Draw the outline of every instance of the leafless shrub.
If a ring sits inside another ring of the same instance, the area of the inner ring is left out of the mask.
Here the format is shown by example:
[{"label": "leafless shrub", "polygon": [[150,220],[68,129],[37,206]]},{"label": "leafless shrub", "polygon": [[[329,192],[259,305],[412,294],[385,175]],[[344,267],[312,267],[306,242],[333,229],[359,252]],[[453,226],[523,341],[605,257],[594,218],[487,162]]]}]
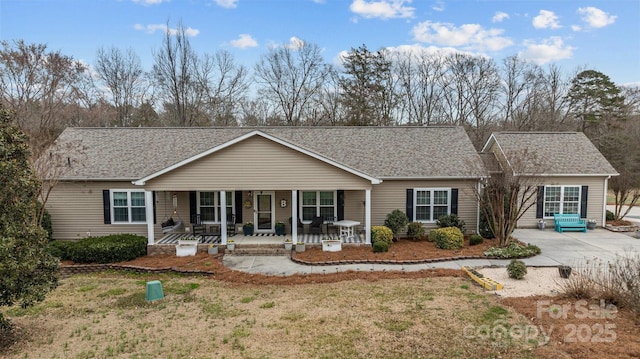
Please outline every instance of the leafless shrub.
[{"label": "leafless shrub", "polygon": [[596,298],[617,306],[628,308],[640,315],[640,254],[628,251],[618,256],[614,262],[605,262],[599,259],[586,260],[583,266],[574,267],[574,272],[568,279],[564,279],[557,282],[562,291],[566,296],[578,299]]}]

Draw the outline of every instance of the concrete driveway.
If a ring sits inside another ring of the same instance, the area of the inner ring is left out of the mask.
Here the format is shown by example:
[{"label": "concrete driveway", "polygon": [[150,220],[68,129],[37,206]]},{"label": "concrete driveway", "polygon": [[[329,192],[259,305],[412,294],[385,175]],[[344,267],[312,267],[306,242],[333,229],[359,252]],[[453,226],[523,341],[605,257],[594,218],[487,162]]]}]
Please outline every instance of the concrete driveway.
[{"label": "concrete driveway", "polygon": [[624,234],[598,228],[600,229],[590,230],[585,233],[581,232],[569,232],[559,233],[550,228],[543,231],[535,229],[519,229],[514,232],[514,236],[525,243],[530,243],[541,247],[541,255],[525,260],[528,265],[534,266],[538,265],[543,266],[558,265],[562,264],[574,266],[578,266],[588,259],[598,258],[606,262],[615,260],[617,255],[623,255],[628,252],[640,255],[640,239],[635,238],[635,233]]},{"label": "concrete driveway", "polygon": [[[541,267],[554,267],[562,264],[578,267],[587,259],[599,258],[605,261],[615,260],[616,255],[622,255],[628,250],[640,255],[640,239],[631,236],[602,229],[591,230],[586,233],[578,232],[572,232],[558,233],[549,228],[543,231],[536,229],[519,229],[514,232],[514,236],[523,242],[538,245],[541,249],[542,254],[531,258],[522,259],[528,266]],[[506,266],[510,260],[479,259],[405,265],[393,264],[358,264],[319,266],[302,265],[293,262],[286,256],[241,256],[225,255],[222,262],[231,269],[254,273],[284,276],[294,274],[307,274],[316,273],[325,274],[349,270],[358,271],[417,271],[425,269],[442,268],[458,269],[462,266],[484,267],[497,266]]]}]

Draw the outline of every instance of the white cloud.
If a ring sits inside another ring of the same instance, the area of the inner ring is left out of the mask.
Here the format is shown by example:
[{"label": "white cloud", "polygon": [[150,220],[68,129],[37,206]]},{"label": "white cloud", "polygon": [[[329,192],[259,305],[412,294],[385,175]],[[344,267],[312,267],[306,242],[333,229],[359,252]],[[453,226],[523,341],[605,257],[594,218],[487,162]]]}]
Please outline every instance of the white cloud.
[{"label": "white cloud", "polygon": [[304,41],[301,39],[294,36],[290,38],[289,44],[287,44],[284,46],[294,50],[297,50],[303,47],[304,45]]},{"label": "white cloud", "polygon": [[440,12],[445,10],[445,4],[443,1],[439,0],[431,7],[434,11],[436,11]]},{"label": "white cloud", "polygon": [[492,18],[492,22],[497,23],[501,22],[505,19],[509,19],[509,15],[507,13],[498,11],[495,14]]},{"label": "white cloud", "polygon": [[554,12],[546,10],[540,10],[539,15],[533,18],[533,26],[538,29],[543,29],[547,28],[556,29],[561,27],[558,20],[559,19]]},{"label": "white cloud", "polygon": [[593,7],[588,7],[584,8],[579,8],[577,12],[582,15],[581,19],[591,28],[601,28],[614,23],[617,18],[617,16],[608,15],[608,14],[600,9]]},{"label": "white cloud", "polygon": [[230,41],[230,43],[233,47],[245,49],[244,48],[256,47],[258,46],[257,42],[251,35],[247,34],[240,34],[238,39],[237,39]]},{"label": "white cloud", "polygon": [[582,30],[582,27],[578,25],[572,25],[571,28],[573,31],[578,32]]},{"label": "white cloud", "polygon": [[143,5],[147,6],[160,4],[163,2],[168,1],[166,0],[131,0],[135,3],[143,4]]},{"label": "white cloud", "polygon": [[[147,33],[152,34],[158,31],[165,33],[167,30],[172,35],[176,35],[178,30],[174,28],[167,28],[167,26],[163,24],[151,24],[145,25],[139,24],[135,24],[133,29],[140,31],[144,31]],[[184,29],[186,36],[194,37],[198,35],[200,31],[189,27]]]},{"label": "white cloud", "polygon": [[225,8],[236,8],[238,0],[215,0],[215,3],[219,6]]},{"label": "white cloud", "polygon": [[551,62],[571,58],[575,49],[575,48],[564,44],[562,39],[559,37],[550,37],[549,39],[545,39],[542,43],[535,43],[531,41],[525,41],[524,43],[526,50],[518,54],[524,59],[529,60],[539,65],[542,65]]},{"label": "white cloud", "polygon": [[415,8],[406,6],[404,6],[405,3],[410,4],[413,0],[382,0],[376,1],[354,0],[350,6],[351,11],[365,18],[380,18],[384,19],[395,18],[408,18],[413,17]]},{"label": "white cloud", "polygon": [[495,51],[503,49],[513,44],[512,40],[506,37],[501,36],[504,30],[500,29],[484,29],[481,25],[475,24],[465,24],[459,27],[449,23],[440,23],[428,21],[417,24],[412,30],[415,40],[425,43],[432,43],[446,46],[459,47],[470,50],[484,50]]}]

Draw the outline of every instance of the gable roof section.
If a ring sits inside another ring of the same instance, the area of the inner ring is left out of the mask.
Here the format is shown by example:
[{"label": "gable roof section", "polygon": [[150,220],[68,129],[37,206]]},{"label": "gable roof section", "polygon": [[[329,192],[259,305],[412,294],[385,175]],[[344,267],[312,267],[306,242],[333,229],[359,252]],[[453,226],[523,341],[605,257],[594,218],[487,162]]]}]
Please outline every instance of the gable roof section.
[{"label": "gable roof section", "polygon": [[512,163],[515,157],[521,154],[525,150],[531,155],[532,160],[526,163],[526,167],[523,174],[549,176],[608,176],[619,174],[583,133],[579,132],[496,132],[491,135],[481,152],[489,151],[493,144],[497,145],[507,162]]},{"label": "gable roof section", "polygon": [[373,184],[378,184],[382,181],[378,179],[341,164],[325,158],[313,152],[304,149],[257,130],[253,131],[201,153],[186,159],[149,175],[134,182],[137,185],[144,185],[146,181],[147,181],[179,168],[187,164],[202,158],[254,136],[260,136],[280,144],[291,149],[302,153],[306,155],[339,168],[350,173],[368,180]]},{"label": "gable roof section", "polygon": [[82,147],[82,155],[72,160],[72,167],[62,180],[124,180],[137,181],[175,169],[198,158],[208,155],[215,155],[216,151],[255,135],[259,135],[317,159],[368,179],[399,179],[478,178],[486,175],[481,161],[466,133],[462,127],[263,127],[257,128],[236,127],[232,128],[67,128],[55,142],[62,145],[73,143]]}]

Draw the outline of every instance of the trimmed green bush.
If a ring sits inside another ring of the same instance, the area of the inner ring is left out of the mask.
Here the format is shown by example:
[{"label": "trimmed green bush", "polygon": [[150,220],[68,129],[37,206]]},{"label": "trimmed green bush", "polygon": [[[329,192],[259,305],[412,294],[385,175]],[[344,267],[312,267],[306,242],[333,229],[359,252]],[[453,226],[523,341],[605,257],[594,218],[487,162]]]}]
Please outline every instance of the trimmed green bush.
[{"label": "trimmed green bush", "polygon": [[612,211],[606,210],[606,221],[614,221],[615,219],[615,215]]},{"label": "trimmed green bush", "polygon": [[524,277],[527,273],[527,268],[525,263],[519,260],[515,259],[514,259],[508,264],[507,269],[507,273],[510,278],[520,280],[524,278]]},{"label": "trimmed green bush", "polygon": [[144,237],[131,234],[119,234],[100,237],[90,237],[82,239],[76,242],[68,248],[68,255],[70,260],[79,263],[110,263],[131,260],[146,255],[147,239]]},{"label": "trimmed green bush", "polygon": [[482,236],[478,234],[474,234],[469,237],[469,244],[473,246],[473,245],[477,245],[483,243],[483,238]]},{"label": "trimmed green bush", "polygon": [[389,245],[387,242],[383,241],[378,241],[373,243],[373,252],[376,253],[384,252],[388,252],[389,246]]},{"label": "trimmed green bush", "polygon": [[58,259],[63,260],[69,259],[68,250],[69,252],[69,247],[76,243],[73,241],[58,240],[54,240],[49,242],[47,246],[46,251]]},{"label": "trimmed green bush", "polygon": [[441,228],[454,227],[456,227],[464,234],[466,230],[465,227],[466,223],[455,214],[451,214],[451,215],[440,216],[436,221],[436,225]]},{"label": "trimmed green bush", "polygon": [[529,244],[525,247],[516,242],[510,242],[507,246],[503,247],[492,247],[486,250],[484,253],[485,256],[504,259],[519,258],[524,258],[529,257],[540,254],[541,252],[540,248],[534,245]]},{"label": "trimmed green bush", "polygon": [[372,234],[372,243],[383,242],[387,244],[387,247],[392,245],[393,238],[393,234],[391,229],[387,227],[383,226],[373,226],[371,230]]},{"label": "trimmed green bush", "polygon": [[396,209],[387,215],[384,224],[385,226],[391,229],[394,237],[397,238],[398,234],[407,224],[409,219],[404,212],[398,209]]},{"label": "trimmed green bush", "polygon": [[429,239],[435,242],[437,247],[443,249],[459,249],[463,247],[464,241],[464,237],[462,233],[459,228],[455,227],[448,227],[444,228],[433,229],[429,233]]},{"label": "trimmed green bush", "polygon": [[409,238],[416,240],[422,239],[425,235],[425,231],[422,225],[422,223],[418,222],[409,222],[407,226],[407,234]]}]

